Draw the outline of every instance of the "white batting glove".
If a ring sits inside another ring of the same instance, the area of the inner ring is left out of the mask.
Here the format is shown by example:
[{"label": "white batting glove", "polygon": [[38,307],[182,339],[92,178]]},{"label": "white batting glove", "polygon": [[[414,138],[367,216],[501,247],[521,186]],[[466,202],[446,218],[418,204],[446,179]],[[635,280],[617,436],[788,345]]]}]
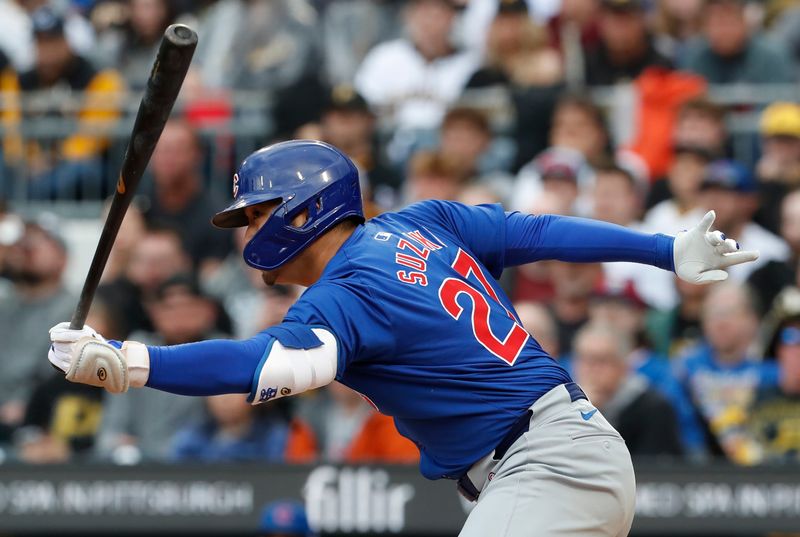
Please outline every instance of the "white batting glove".
[{"label": "white batting glove", "polygon": [[137,387],[144,386],[149,375],[149,356],[146,346],[141,343],[126,341],[119,350],[113,346],[89,326],[85,326],[80,330],[70,330],[68,322],[62,322],[50,329],[50,338],[52,343],[48,356],[49,361],[56,367],[65,372],[68,381],[106,388],[111,393],[121,393],[127,391],[130,386]]},{"label": "white batting glove", "polygon": [[735,240],[728,238],[719,231],[710,231],[715,218],[715,211],[708,211],[699,224],[690,230],[679,233],[675,238],[673,251],[675,270],[680,278],[691,283],[708,283],[725,280],[729,275],[724,269],[734,265],[756,260],[760,256],[758,251],[741,251],[739,245]]}]

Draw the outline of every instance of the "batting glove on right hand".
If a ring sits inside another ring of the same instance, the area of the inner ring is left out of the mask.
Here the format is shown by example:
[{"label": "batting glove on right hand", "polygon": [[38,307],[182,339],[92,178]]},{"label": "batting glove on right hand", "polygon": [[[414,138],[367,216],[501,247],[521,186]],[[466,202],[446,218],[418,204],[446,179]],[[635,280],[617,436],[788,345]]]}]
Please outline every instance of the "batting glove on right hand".
[{"label": "batting glove on right hand", "polygon": [[149,375],[149,356],[145,345],[134,342],[126,342],[119,349],[107,341],[89,326],[85,326],[80,330],[71,330],[68,322],[62,322],[50,329],[50,336],[52,343],[48,356],[49,361],[55,366],[66,373],[66,379],[72,382],[81,383],[104,388],[111,393],[121,393],[127,391],[130,386],[139,387],[144,385]]},{"label": "batting glove on right hand", "polygon": [[759,256],[759,251],[741,251],[739,245],[735,240],[728,238],[719,231],[710,231],[711,227],[715,219],[715,211],[708,211],[699,224],[690,230],[679,233],[675,238],[673,249],[673,255],[676,274],[682,279],[688,282],[698,284],[727,280],[728,274],[724,269],[734,265],[756,260]]}]

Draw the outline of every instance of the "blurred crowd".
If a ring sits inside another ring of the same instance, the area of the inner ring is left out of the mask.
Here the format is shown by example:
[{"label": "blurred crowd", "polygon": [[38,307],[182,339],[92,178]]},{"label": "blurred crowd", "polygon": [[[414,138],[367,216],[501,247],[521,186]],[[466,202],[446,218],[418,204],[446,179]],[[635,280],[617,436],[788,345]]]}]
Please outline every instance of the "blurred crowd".
[{"label": "blurred crowd", "polygon": [[[319,138],[340,147],[358,164],[370,215],[433,197],[469,203],[501,203],[509,210],[590,217],[647,232],[674,234],[697,224],[708,209],[716,210],[715,228],[762,254],[757,262],[732,268],[727,282],[702,287],[678,281],[675,275],[642,265],[542,262],[507,270],[502,279],[526,329],[567,368],[626,441],[633,455],[706,459],[720,456],[740,464],[799,460],[800,443],[800,104],[762,98],[775,86],[797,84],[800,64],[800,0],[206,0],[0,0],[0,215],[0,455],[33,463],[96,459],[131,465],[141,461],[416,462],[416,448],[355,392],[335,383],[324,390],[252,408],[242,394],[190,399],[145,389],[112,397],[95,388],[68,383],[47,364],[47,328],[70,317],[77,297],[64,283],[70,251],[61,220],[50,214],[31,214],[19,199],[60,205],[112,192],[118,163],[110,149],[146,81],[162,32],[172,22],[185,22],[199,31],[199,46],[174,115],[160,137],[140,196],[128,212],[87,322],[106,338],[172,345],[220,337],[246,338],[280,321],[302,288],[268,287],[242,262],[243,234],[222,232],[210,226],[209,217],[223,206],[236,163],[232,157],[242,98],[262,101],[265,127],[249,149],[287,138]],[[745,110],[754,121],[744,137],[746,156],[737,153],[731,115]],[[746,87],[751,104],[718,102],[719,88]],[[611,89],[615,102],[613,114],[601,92]]]}]

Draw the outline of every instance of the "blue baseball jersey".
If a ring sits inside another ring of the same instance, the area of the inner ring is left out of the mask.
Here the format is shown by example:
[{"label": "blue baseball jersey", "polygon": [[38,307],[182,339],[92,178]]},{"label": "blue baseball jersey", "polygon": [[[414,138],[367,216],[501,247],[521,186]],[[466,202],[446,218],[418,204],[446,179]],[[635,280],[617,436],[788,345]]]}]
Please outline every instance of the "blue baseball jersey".
[{"label": "blue baseball jersey", "polygon": [[578,262],[633,261],[673,270],[673,237],[641,233],[611,224],[578,218],[505,212],[500,205],[468,206],[452,202],[424,201],[395,213],[387,213],[358,226],[327,265],[319,281],[307,289],[289,311],[282,324],[241,342],[215,340],[170,347],[149,347],[150,375],[146,385],[175,393],[202,395],[251,391],[251,397],[275,334],[291,333],[294,327],[326,327],[338,340],[337,380],[366,396],[380,411],[394,417],[398,430],[420,448],[422,474],[429,478],[460,477],[473,463],[494,450],[518,418],[545,392],[571,380],[567,372],[543,351],[532,335],[525,331],[497,280],[505,267],[547,259]]},{"label": "blue baseball jersey", "polygon": [[531,237],[506,237],[508,232],[521,226],[509,226],[509,219],[518,219],[528,233],[536,235],[539,217],[504,212],[499,205],[471,207],[454,203],[429,201],[372,219],[355,231],[327,266],[320,281],[307,290],[287,314],[285,321],[328,327],[338,338],[340,346],[337,380],[367,397],[382,412],[394,417],[399,432],[413,441],[420,448],[422,473],[429,478],[460,477],[470,465],[493,450],[515,422],[541,396],[554,387],[572,380],[566,371],[542,350],[536,339],[522,327],[510,301],[496,280],[507,264],[531,261],[547,254],[545,243],[538,252]]}]

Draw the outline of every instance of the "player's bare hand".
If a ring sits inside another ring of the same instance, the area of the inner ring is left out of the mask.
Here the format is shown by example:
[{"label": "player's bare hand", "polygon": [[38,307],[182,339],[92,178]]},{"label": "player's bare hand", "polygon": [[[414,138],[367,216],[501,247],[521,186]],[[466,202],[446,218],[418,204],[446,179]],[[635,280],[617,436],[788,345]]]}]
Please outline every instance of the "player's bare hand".
[{"label": "player's bare hand", "polygon": [[126,342],[119,348],[107,341],[89,326],[85,326],[80,330],[69,329],[69,323],[63,322],[50,329],[50,338],[52,343],[48,356],[49,361],[56,367],[65,372],[67,380],[104,388],[111,393],[126,392],[130,385],[136,387],[143,386],[149,373],[149,358],[146,346],[135,342]]},{"label": "player's bare hand", "polygon": [[724,269],[734,265],[754,261],[760,256],[758,251],[742,251],[736,241],[727,237],[719,231],[711,231],[715,216],[714,211],[709,211],[696,227],[678,234],[675,239],[673,251],[675,270],[680,279],[693,283],[708,283],[725,280],[729,275]]}]

